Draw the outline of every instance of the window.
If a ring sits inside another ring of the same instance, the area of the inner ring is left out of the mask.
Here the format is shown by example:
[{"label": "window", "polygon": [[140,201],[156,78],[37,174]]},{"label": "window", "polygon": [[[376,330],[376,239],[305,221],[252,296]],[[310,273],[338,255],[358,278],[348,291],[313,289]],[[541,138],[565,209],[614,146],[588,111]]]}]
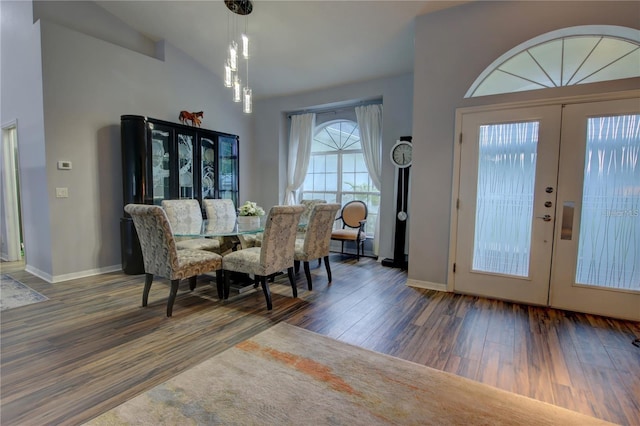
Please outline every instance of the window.
[{"label": "window", "polygon": [[464,98],[575,85],[635,77],[640,76],[640,45],[639,32],[628,28],[613,26],[582,26],[566,28],[541,35],[520,45],[501,56],[478,77]]},{"label": "window", "polygon": [[375,225],[379,209],[380,194],[371,181],[365,162],[360,141],[359,129],[357,123],[347,120],[335,120],[318,126],[313,140],[309,165],[301,193],[301,198],[308,199],[324,199],[328,202],[335,202],[343,205],[352,200],[362,200],[368,205],[368,215],[366,227],[367,236],[373,237],[375,229]]}]

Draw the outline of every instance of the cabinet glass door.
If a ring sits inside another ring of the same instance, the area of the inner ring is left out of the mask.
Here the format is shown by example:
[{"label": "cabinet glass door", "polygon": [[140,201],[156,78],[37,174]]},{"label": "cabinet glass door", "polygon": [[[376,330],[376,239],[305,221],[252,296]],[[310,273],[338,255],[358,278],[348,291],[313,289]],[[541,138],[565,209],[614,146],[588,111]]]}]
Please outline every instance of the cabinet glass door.
[{"label": "cabinet glass door", "polygon": [[150,124],[151,142],[151,146],[152,186],[153,204],[160,205],[162,200],[170,198],[170,177],[171,173],[170,166],[170,153],[171,133],[170,129]]},{"label": "cabinet glass door", "polygon": [[179,194],[178,193],[179,199],[190,199],[194,198],[194,145],[195,137],[189,134],[178,132],[177,135],[178,158]]},{"label": "cabinet glass door", "polygon": [[218,140],[219,156],[219,183],[218,187],[219,191],[219,198],[226,199],[232,199],[237,207],[238,205],[238,175],[239,171],[238,158],[238,144],[236,138],[220,136]]},{"label": "cabinet glass door", "polygon": [[200,137],[201,151],[201,175],[202,199],[211,199],[215,198],[215,186],[216,182],[215,165],[215,143],[211,138],[205,137]]}]

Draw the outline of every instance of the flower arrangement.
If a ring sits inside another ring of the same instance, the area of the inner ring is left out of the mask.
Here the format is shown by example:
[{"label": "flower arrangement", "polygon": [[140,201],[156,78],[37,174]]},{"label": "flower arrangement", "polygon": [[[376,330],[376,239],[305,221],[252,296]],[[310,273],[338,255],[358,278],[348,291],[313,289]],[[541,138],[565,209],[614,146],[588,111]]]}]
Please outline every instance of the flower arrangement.
[{"label": "flower arrangement", "polygon": [[264,209],[256,204],[255,202],[247,201],[238,209],[238,216],[263,216],[265,213]]}]

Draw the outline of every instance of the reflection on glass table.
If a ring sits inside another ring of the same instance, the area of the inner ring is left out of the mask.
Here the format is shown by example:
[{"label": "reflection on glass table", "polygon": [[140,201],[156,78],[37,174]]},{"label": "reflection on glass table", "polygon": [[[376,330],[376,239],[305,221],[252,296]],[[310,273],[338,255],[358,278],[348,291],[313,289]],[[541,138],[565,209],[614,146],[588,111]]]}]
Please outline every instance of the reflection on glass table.
[{"label": "reflection on glass table", "polygon": [[264,231],[264,227],[261,225],[257,227],[239,224],[234,220],[225,222],[210,222],[207,220],[203,220],[202,223],[182,223],[173,230],[175,236],[188,237],[224,237],[246,235],[256,234]]}]

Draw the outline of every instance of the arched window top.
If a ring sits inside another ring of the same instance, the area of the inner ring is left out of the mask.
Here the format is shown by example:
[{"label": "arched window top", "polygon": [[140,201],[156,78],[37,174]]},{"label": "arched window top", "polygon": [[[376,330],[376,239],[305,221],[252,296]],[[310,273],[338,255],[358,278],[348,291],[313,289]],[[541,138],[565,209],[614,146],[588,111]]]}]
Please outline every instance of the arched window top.
[{"label": "arched window top", "polygon": [[564,28],[541,35],[519,45],[502,55],[483,71],[466,93],[465,98],[489,95],[567,86],[635,77],[640,77],[640,31],[626,27],[593,25]]},{"label": "arched window top", "polygon": [[347,150],[362,150],[360,141],[359,128],[356,122],[348,120],[336,120],[324,123],[316,128],[316,132],[312,144],[312,152],[338,151]]}]

